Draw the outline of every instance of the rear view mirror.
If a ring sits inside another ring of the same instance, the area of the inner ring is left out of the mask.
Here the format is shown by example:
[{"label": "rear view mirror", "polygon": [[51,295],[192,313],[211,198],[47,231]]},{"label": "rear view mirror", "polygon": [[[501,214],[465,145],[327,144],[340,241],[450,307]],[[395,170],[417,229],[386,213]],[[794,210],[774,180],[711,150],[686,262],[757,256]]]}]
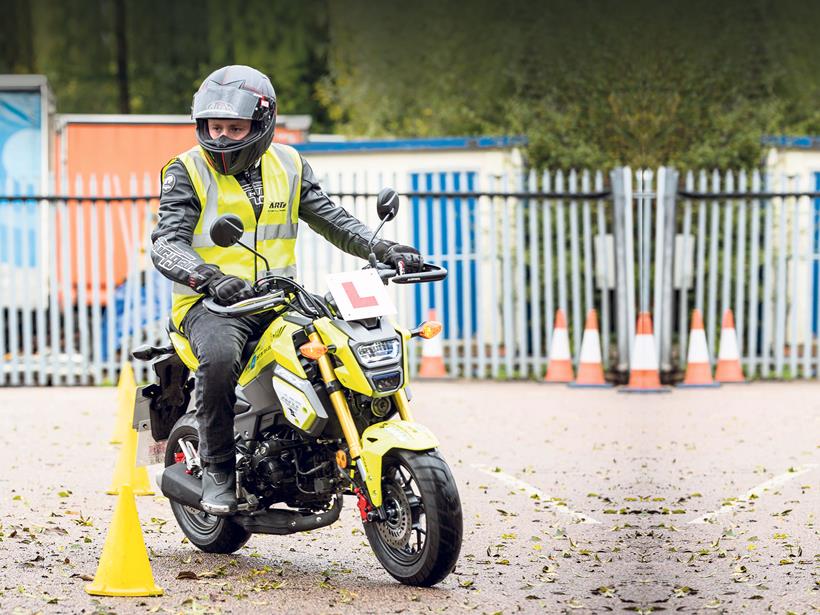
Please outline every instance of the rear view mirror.
[{"label": "rear view mirror", "polygon": [[377,199],[377,211],[379,218],[383,221],[390,221],[397,215],[399,206],[399,196],[397,192],[391,188],[384,188],[379,192]]},{"label": "rear view mirror", "polygon": [[234,214],[227,214],[218,218],[212,225],[209,232],[211,240],[217,245],[221,247],[229,247],[234,245],[241,239],[244,232],[244,226],[240,218]]}]

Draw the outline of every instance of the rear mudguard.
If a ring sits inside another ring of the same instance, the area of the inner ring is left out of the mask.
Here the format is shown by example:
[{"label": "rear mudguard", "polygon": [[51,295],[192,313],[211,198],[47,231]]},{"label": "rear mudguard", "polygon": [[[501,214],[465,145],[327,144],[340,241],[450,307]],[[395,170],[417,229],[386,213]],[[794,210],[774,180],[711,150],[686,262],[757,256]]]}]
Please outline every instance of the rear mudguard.
[{"label": "rear mudguard", "polygon": [[430,430],[418,423],[407,421],[387,421],[370,426],[363,432],[361,440],[362,446],[361,460],[364,464],[367,475],[365,480],[372,505],[378,508],[382,503],[382,493],[381,489],[382,475],[382,460],[384,455],[393,449],[400,449],[416,451],[434,450],[440,443]]}]

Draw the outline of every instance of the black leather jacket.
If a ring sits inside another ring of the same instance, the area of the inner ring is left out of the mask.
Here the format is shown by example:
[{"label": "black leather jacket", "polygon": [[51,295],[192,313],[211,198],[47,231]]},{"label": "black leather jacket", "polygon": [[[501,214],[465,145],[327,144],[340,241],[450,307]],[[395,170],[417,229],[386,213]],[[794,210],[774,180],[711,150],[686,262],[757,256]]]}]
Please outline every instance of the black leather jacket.
[{"label": "black leather jacket", "polygon": [[[191,246],[193,232],[200,217],[201,205],[183,162],[177,160],[169,166],[166,172],[160,199],[159,220],[152,233],[152,262],[165,277],[188,286],[189,275],[195,267],[204,262]],[[301,201],[299,207],[299,218],[338,248],[350,254],[366,259],[368,254],[367,246],[373,232],[345,209],[333,203],[321,188],[310,165],[302,157]],[[379,259],[394,242],[378,239],[374,246],[374,251]],[[258,166],[250,172],[257,177],[261,172]]]}]

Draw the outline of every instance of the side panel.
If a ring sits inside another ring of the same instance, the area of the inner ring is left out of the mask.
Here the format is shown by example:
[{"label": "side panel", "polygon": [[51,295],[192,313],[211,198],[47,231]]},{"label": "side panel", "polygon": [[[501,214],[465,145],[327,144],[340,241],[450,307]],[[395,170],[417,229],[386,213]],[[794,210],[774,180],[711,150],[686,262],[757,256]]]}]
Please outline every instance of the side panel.
[{"label": "side panel", "polygon": [[362,434],[362,450],[361,457],[367,473],[366,483],[373,505],[379,507],[382,502],[381,484],[382,474],[382,457],[392,449],[399,449],[419,451],[435,449],[440,443],[430,430],[418,423],[406,421],[387,421],[368,427]]},{"label": "side panel", "polygon": [[274,362],[302,378],[307,378],[297,355],[293,340],[293,334],[302,328],[300,325],[288,322],[281,316],[271,323],[261,337],[254,352],[239,379],[238,383],[242,386],[247,384],[260,373],[262,369]]},{"label": "side panel", "polygon": [[304,432],[314,437],[318,437],[323,432],[328,420],[328,415],[316,392],[310,382],[294,375],[278,364],[273,371],[272,385],[282,406],[285,419],[292,425]]}]

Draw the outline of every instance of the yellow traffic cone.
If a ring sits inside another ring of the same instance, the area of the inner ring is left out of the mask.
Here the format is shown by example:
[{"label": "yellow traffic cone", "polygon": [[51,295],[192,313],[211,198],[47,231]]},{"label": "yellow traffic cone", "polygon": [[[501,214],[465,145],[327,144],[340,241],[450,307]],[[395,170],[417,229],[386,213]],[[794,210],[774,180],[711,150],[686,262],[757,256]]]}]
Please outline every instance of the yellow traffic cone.
[{"label": "yellow traffic cone", "polygon": [[127,431],[132,428],[133,414],[136,392],[136,384],[133,369],[129,361],[123,365],[119,376],[116,393],[117,413],[114,430],[110,442],[112,444],[120,444],[124,442],[127,436]]},{"label": "yellow traffic cone", "polygon": [[163,589],[155,585],[139,520],[133,492],[129,485],[123,485],[116,506],[93,582],[85,586],[85,591],[91,595],[114,596],[158,596],[163,594]]},{"label": "yellow traffic cone", "polygon": [[137,433],[133,428],[129,428],[124,444],[120,452],[114,473],[111,486],[107,492],[110,495],[118,495],[124,485],[129,485],[135,495],[155,495],[151,488],[146,467],[136,465]]}]

